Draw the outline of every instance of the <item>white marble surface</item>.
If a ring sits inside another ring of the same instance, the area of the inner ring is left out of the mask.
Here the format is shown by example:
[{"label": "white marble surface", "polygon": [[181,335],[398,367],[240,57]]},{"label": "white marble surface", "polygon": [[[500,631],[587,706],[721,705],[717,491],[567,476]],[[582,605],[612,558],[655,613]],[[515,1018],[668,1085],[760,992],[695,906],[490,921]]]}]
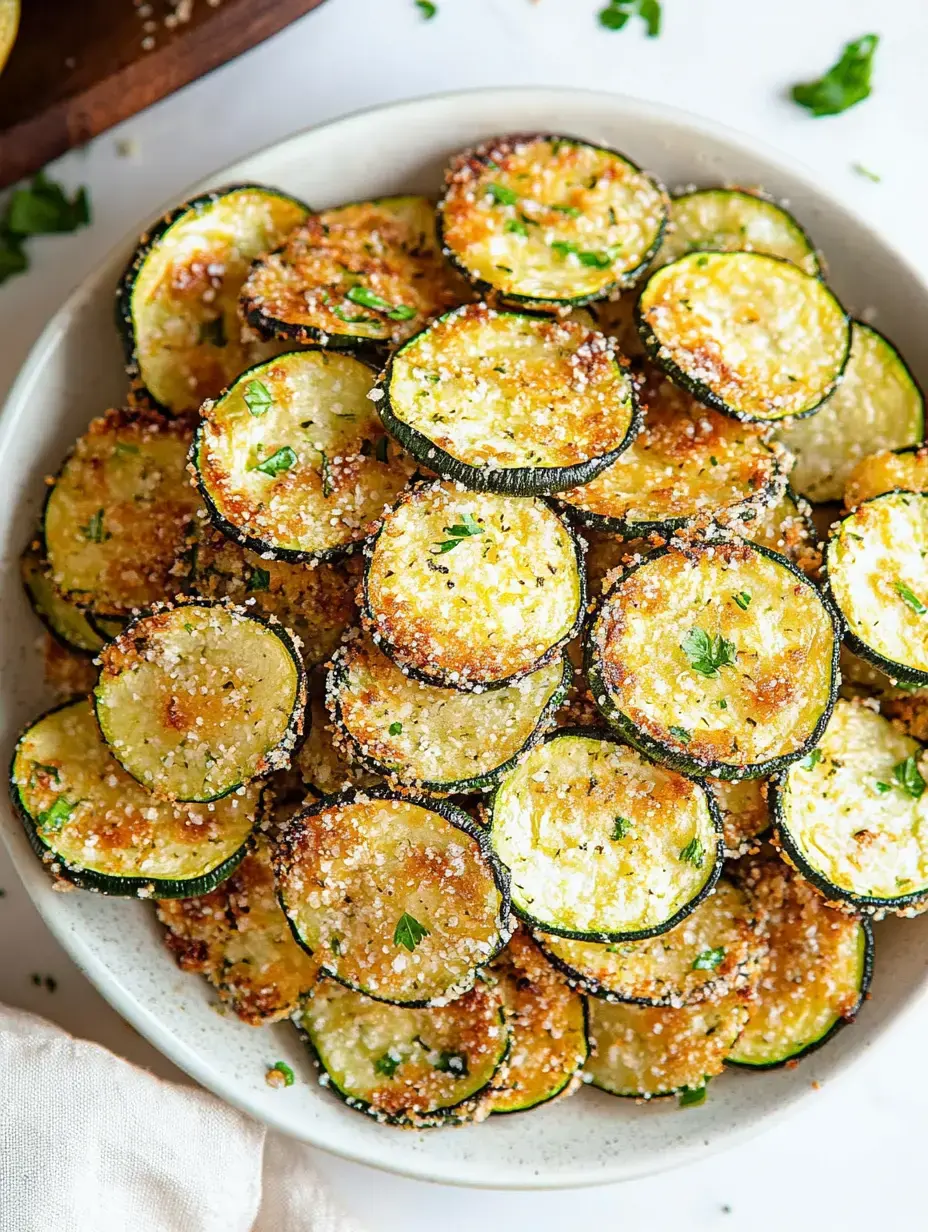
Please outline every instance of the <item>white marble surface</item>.
[{"label": "white marble surface", "polygon": [[[508,84],[561,84],[609,89],[690,109],[746,131],[815,167],[823,183],[872,222],[928,277],[928,232],[922,224],[927,183],[928,113],[924,103],[923,62],[928,40],[928,7],[915,0],[775,0],[664,0],[665,28],[659,40],[645,40],[636,20],[618,34],[596,25],[597,0],[441,0],[439,16],[427,24],[411,0],[329,0],[325,6],[273,40],[61,161],[54,173],[70,184],[88,183],[94,208],[94,226],[75,237],[51,238],[32,244],[33,270],[0,289],[0,394],[4,393],[38,332],[66,294],[113,243],[143,217],[215,167],[306,126],[355,109],[448,88]],[[318,1156],[340,1198],[375,1232],[461,1232],[491,1222],[518,1230],[557,1232],[586,1223],[652,1232],[727,1229],[757,1232],[836,1227],[846,1220],[865,1226],[918,1219],[928,1078],[923,1041],[928,1025],[928,998],[849,1074],[820,1091],[795,1117],[744,1146],[692,1168],[619,1186],[538,1194],[455,1191],[405,1180]],[[37,1011],[166,1075],[172,1068],[109,1009],[48,935],[0,849],[0,1000]],[[789,82],[819,75],[847,40],[872,30],[881,34],[874,96],[838,118],[814,120],[783,97]],[[881,175],[875,184],[852,170],[857,161]],[[55,978],[55,991],[33,981],[35,975]],[[132,155],[120,155],[116,142],[130,140]]]}]

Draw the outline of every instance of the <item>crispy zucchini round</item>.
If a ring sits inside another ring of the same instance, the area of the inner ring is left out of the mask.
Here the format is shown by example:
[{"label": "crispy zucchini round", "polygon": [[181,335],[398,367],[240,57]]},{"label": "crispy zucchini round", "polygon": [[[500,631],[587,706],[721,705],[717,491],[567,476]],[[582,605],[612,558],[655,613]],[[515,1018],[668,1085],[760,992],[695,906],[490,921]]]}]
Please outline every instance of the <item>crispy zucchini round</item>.
[{"label": "crispy zucchini round", "polygon": [[134,609],[146,607],[172,593],[180,585],[174,569],[194,529],[200,502],[186,472],[186,457],[191,438],[190,426],[154,413],[112,410],[94,420],[76,443],[50,489],[42,520],[44,547],[54,584],[63,596],[103,616],[124,617]]},{"label": "crispy zucchini round", "polygon": [[31,724],[16,743],[11,769],[10,794],[34,849],[55,875],[82,888],[109,895],[135,897],[186,897],[208,892],[230,875],[245,855],[254,824],[258,797],[257,788],[248,787],[216,804],[197,807],[157,799],[125,773],[102,740],[89,699],[82,698],[52,710]]},{"label": "crispy zucchini round", "polygon": [[850,325],[845,310],[824,283],[787,261],[755,252],[694,252],[658,269],[648,280],[637,305],[638,326],[646,350],[666,373],[703,403],[741,420],[769,422],[812,414],[838,386],[850,352]]},{"label": "crispy zucchini round", "polygon": [[446,189],[438,210],[440,236],[445,254],[482,291],[495,293],[508,302],[546,307],[587,304],[635,281],[659,247],[667,216],[667,194],[659,183],[618,152],[568,137],[537,134],[495,137],[455,157],[446,172]]},{"label": "crispy zucchini round", "polygon": [[781,493],[785,480],[780,454],[764,437],[763,429],[741,423],[707,408],[661,376],[651,375],[641,394],[645,407],[644,430],[607,470],[582,485],[560,494],[559,499],[583,525],[631,537],[656,533],[669,535],[678,531],[713,524],[735,523],[747,515],[756,516]]},{"label": "crispy zucchini round", "polygon": [[840,386],[815,416],[781,428],[779,438],[797,458],[790,480],[797,491],[813,502],[840,501],[852,469],[862,458],[877,451],[921,444],[925,435],[925,398],[908,366],[893,345],[873,327],[856,320],[852,322],[852,340],[849,360]]},{"label": "crispy zucchini round", "polygon": [[844,502],[847,509],[852,509],[864,501],[893,490],[928,492],[928,446],[918,445],[892,451],[882,450],[861,460],[848,477],[844,494]]},{"label": "crispy zucchini round", "polygon": [[668,227],[655,264],[667,264],[694,250],[734,251],[755,251],[790,261],[812,277],[822,274],[819,256],[811,240],[796,220],[781,206],[757,191],[735,188],[716,187],[684,193],[671,199]]},{"label": "crispy zucchini round", "polygon": [[597,729],[558,729],[537,746],[505,777],[493,797],[489,837],[493,850],[510,872],[513,910],[533,929],[584,941],[625,941],[665,933],[691,913],[712,890],[721,869],[721,827],[716,806],[702,784],[645,760],[640,754]]},{"label": "crispy zucchini round", "polygon": [[609,1094],[645,1100],[703,1088],[708,1080],[723,1071],[725,1061],[748,1020],[749,1004],[744,994],[732,993],[718,1001],[679,1008],[646,1007],[592,1000],[588,1004],[592,1054],[585,1067],[593,1085]]},{"label": "crispy zucchini round", "polygon": [[491,1109],[485,1095],[509,1048],[509,1038],[499,989],[482,983],[450,1004],[431,1008],[396,1006],[373,1000],[328,979],[319,982],[293,1021],[323,1074],[320,1081],[352,1108],[383,1123],[419,1129],[460,1124],[485,1118]]},{"label": "crispy zucchini round", "polygon": [[607,594],[587,636],[586,665],[593,695],[605,718],[644,753],[686,772],[730,779],[765,777],[804,755],[816,743],[827,722],[837,693],[840,625],[833,607],[806,577],[784,557],[756,545],[730,541],[717,541],[681,548],[660,549],[628,569]]},{"label": "crispy zucchini round", "polygon": [[648,939],[603,944],[538,934],[536,939],[546,957],[576,988],[605,1000],[656,1006],[679,1006],[717,1000],[727,993],[754,985],[763,951],[756,925],[756,912],[747,893],[723,877],[714,889],[684,921],[668,931]]},{"label": "crispy zucchini round", "polygon": [[410,678],[368,638],[357,638],[341,649],[333,660],[327,683],[328,703],[337,726],[359,762],[374,773],[429,792],[466,792],[489,789],[512,767],[519,756],[540,740],[566,696],[573,674],[566,654],[507,687],[479,693],[440,688]]},{"label": "crispy zucchini round", "polygon": [[489,962],[508,939],[509,894],[507,877],[490,850],[484,830],[463,811],[448,803],[394,795],[385,789],[370,789],[326,797],[294,816],[281,830],[274,862],[280,900],[299,944],[321,956],[323,971],[340,982],[375,999],[396,1004],[421,1006],[443,1004],[472,988],[479,968]]},{"label": "crispy zucchini round", "polygon": [[302,729],[307,682],[298,650],[287,630],[273,619],[265,620],[252,612],[217,601],[192,600],[159,607],[131,623],[122,634],[102,650],[100,677],[94,693],[96,713],[103,736],[117,760],[136,780],[163,798],[203,802],[220,799],[257,775],[289,765],[291,751]]},{"label": "crispy zucchini round", "polygon": [[544,499],[468,493],[446,482],[416,486],[405,494],[384,520],[370,547],[364,582],[363,622],[375,642],[409,675],[439,686],[469,689],[500,688],[552,662],[581,626],[585,599],[585,576],[581,541]]},{"label": "crispy zucchini round", "polygon": [[580,1080],[579,1075],[589,1054],[585,1000],[558,975],[526,933],[520,930],[514,934],[506,948],[493,962],[490,973],[499,981],[511,1038],[510,1052],[494,1078],[489,1100],[493,1113],[509,1113],[529,1110],[560,1096],[565,1097],[577,1089]]},{"label": "crispy zucchini round", "polygon": [[435,237],[435,211],[432,202],[422,196],[397,196],[348,204],[308,216],[288,237],[282,247],[255,262],[241,290],[241,311],[247,323],[265,337],[287,339],[336,348],[355,348],[369,343],[395,345],[417,333],[429,320],[469,298],[469,290],[443,261]]},{"label": "crispy zucchini round", "polygon": [[425,466],[472,489],[528,496],[558,491],[591,481],[627,449],[641,425],[634,388],[606,337],[579,322],[495,310],[480,304],[462,308],[439,319],[394,354],[384,377],[383,425]]},{"label": "crispy zucchini round", "polygon": [[846,1023],[853,1020],[867,995],[872,974],[873,936],[869,921],[831,909],[808,883],[779,860],[753,860],[740,870],[739,879],[747,886],[761,913],[767,950],[762,977],[757,985],[748,1023],[725,1063],[753,1069],[771,1069],[793,1062],[822,1046]]},{"label": "crispy zucchini round", "polygon": [[827,586],[847,625],[848,647],[892,678],[918,685],[928,685],[928,578],[925,565],[928,558],[928,493],[891,491],[862,502],[836,526],[826,548]]},{"label": "crispy zucchini round", "polygon": [[817,749],[807,758],[791,767],[774,787],[773,804],[777,839],[791,862],[828,900],[876,913],[913,914],[924,907],[928,891],[928,800],[924,775],[928,775],[923,747],[862,703],[840,699]]},{"label": "crispy zucchini round", "polygon": [[63,648],[83,654],[95,654],[103,645],[105,639],[99,635],[80,608],[59,594],[52,581],[48,564],[37,544],[30,544],[20,558],[20,573],[24,588],[31,607],[48,631]]},{"label": "crispy zucchini round", "polygon": [[394,502],[408,481],[412,469],[404,454],[386,434],[369,395],[375,382],[371,368],[352,356],[318,350],[290,352],[245,371],[217,401],[206,404],[191,450],[191,464],[212,520],[222,533],[263,556],[294,562],[330,560],[358,546],[384,508]]},{"label": "crispy zucchini round", "polygon": [[275,248],[306,216],[309,207],[277,190],[254,185],[240,185],[201,195],[173,209],[143,236],[123,275],[117,293],[117,322],[123,341],[128,371],[136,396],[173,415],[196,410],[204,399],[214,397],[249,364],[260,358],[259,348],[243,339],[237,308],[239,291],[253,259]]}]

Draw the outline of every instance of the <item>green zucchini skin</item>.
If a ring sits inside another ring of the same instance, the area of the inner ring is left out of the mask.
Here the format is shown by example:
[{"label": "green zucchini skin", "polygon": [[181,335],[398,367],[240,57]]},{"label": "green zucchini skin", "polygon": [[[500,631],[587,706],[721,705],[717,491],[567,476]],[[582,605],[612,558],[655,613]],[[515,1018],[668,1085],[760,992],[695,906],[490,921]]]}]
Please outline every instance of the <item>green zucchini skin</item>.
[{"label": "green zucchini skin", "polygon": [[787,1056],[759,1064],[755,1064],[727,1059],[725,1063],[726,1067],[751,1072],[761,1072],[780,1069],[790,1065],[813,1053],[832,1040],[837,1033],[852,1022],[867,998],[872,980],[874,951],[874,936],[871,921],[865,916],[858,919],[865,938],[864,949],[864,957],[859,999],[851,1016],[846,1018],[839,1015],[825,1033],[802,1049]]},{"label": "green zucchini skin", "polygon": [[579,1074],[583,1073],[583,1066],[589,1058],[591,1049],[589,1026],[589,1015],[588,1000],[586,996],[581,995],[583,1019],[583,1028],[586,1045],[586,1054],[580,1067],[576,1073],[565,1075],[562,1082],[556,1088],[549,1091],[542,1097],[516,1107],[506,1108],[493,1108],[492,1116],[511,1116],[538,1108],[557,1100],[564,1092],[569,1090]]},{"label": "green zucchini skin", "polygon": [[23,588],[32,610],[55,641],[67,650],[90,658],[101,648],[105,639],[90,618],[90,614],[51,593],[53,584],[47,574],[47,562],[34,545],[30,545],[20,557],[20,571]]},{"label": "green zucchini skin", "polygon": [[[752,548],[790,571],[800,583],[816,591],[831,621],[835,633],[832,660],[832,683],[829,701],[805,744],[793,754],[772,758],[753,765],[747,773],[718,761],[691,757],[662,743],[649,735],[639,731],[611,700],[602,674],[596,662],[594,632],[599,611],[606,602],[609,592],[603,595],[587,627],[584,643],[584,667],[596,705],[608,723],[630,744],[652,760],[676,770],[689,777],[698,779],[709,776],[721,779],[760,778],[776,775],[809,753],[820,740],[837,701],[841,680],[839,666],[840,649],[844,625],[841,615],[831,598],[811,582],[794,563],[780,553],[753,542]],[[674,550],[668,546],[655,550],[625,572],[622,580],[648,562]]]},{"label": "green zucchini skin", "polygon": [[[563,671],[560,684],[543,709],[534,732],[516,753],[489,773],[459,780],[431,780],[417,781],[413,789],[423,792],[446,792],[462,794],[492,790],[528,750],[538,743],[564,701],[574,678],[574,672],[569,657],[565,652],[563,656]],[[331,662],[327,691],[332,700],[332,720],[350,744],[353,762],[371,773],[388,779],[396,773],[391,767],[364,753],[362,746],[345,726],[342,713],[341,691],[348,678],[344,658],[337,654]]]}]

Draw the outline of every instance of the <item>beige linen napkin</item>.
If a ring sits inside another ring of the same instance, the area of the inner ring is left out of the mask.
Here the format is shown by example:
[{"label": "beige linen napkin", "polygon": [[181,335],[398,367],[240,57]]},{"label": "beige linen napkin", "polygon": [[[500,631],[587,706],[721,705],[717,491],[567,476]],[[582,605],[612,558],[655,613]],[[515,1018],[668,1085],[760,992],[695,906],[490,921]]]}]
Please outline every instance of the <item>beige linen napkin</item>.
[{"label": "beige linen napkin", "polygon": [[76,1039],[39,1017],[0,1006],[0,1232],[358,1232],[357,1225],[334,1206],[303,1145],[281,1138],[200,1089],[164,1082],[90,1042]]}]

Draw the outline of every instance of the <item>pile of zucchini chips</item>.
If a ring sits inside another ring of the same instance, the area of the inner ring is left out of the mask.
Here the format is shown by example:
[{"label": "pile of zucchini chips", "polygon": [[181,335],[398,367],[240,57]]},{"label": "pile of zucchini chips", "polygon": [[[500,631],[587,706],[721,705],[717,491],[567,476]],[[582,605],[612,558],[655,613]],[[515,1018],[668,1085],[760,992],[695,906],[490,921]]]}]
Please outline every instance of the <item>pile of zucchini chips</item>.
[{"label": "pile of zucchini chips", "polygon": [[179,965],[205,975],[229,1010],[254,1026],[292,1018],[327,1087],[353,1108],[395,1126],[453,1125],[534,1107],[588,1083],[616,1096],[698,1103],[722,1068],[792,1065],[854,1017],[869,991],[875,918],[917,914],[928,902],[928,478],[923,397],[899,353],[874,327],[850,318],[825,281],[820,255],[795,219],[760,191],[717,187],[674,196],[621,154],[573,138],[523,135],[493,139],[452,159],[440,201],[401,195],[316,211],[275,189],[239,185],[186,202],[143,237],[116,297],[131,382],[129,406],[92,421],[51,482],[39,532],[21,562],[28,596],[51,633],[47,668],[67,700],[29,725],[14,750],[11,793],[35,849],[58,881],[101,893],[152,898]]}]

